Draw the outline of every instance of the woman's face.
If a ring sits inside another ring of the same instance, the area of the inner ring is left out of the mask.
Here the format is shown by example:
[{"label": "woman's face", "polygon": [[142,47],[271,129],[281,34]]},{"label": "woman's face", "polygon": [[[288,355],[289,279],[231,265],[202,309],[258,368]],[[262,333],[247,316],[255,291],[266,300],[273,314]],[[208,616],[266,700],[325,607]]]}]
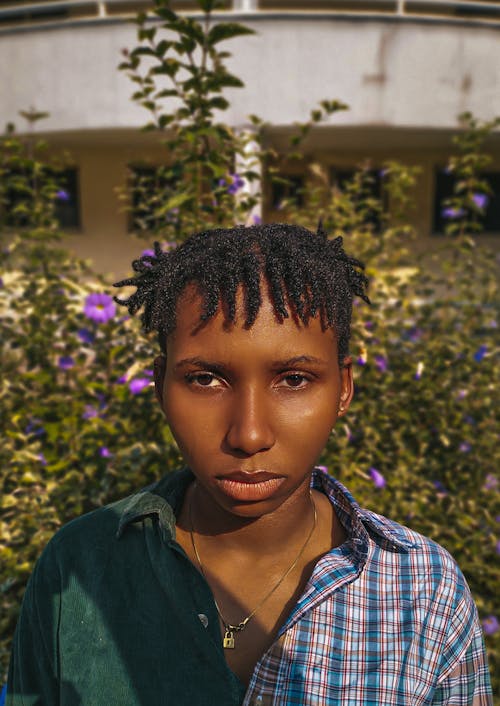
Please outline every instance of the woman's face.
[{"label": "woman's face", "polygon": [[178,302],[176,331],[168,338],[166,356],[155,360],[155,380],[158,398],[184,459],[195,475],[206,502],[216,511],[222,509],[238,517],[254,518],[272,512],[294,496],[308,494],[311,472],[339,415],[347,410],[353,391],[350,360],[339,370],[335,333],[330,329],[323,330],[319,318],[312,318],[306,326],[293,317],[278,321],[271,302],[265,296],[254,325],[245,328],[241,297],[237,301],[237,318],[234,324],[227,323],[222,312],[200,324],[201,298],[189,288]]}]

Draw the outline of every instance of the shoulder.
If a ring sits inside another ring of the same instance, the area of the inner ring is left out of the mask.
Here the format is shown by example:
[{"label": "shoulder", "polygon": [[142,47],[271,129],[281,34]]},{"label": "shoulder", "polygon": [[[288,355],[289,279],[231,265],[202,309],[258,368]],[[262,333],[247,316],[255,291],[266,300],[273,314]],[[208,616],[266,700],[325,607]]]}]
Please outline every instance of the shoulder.
[{"label": "shoulder", "polygon": [[[369,510],[362,510],[363,522],[367,528],[375,547],[385,550],[389,550],[394,562],[403,567],[405,566],[412,569],[419,584],[446,584],[449,594],[453,588],[458,600],[468,590],[466,581],[455,560],[445,548],[430,538],[410,528]],[[385,561],[390,561],[388,556],[384,553]]]},{"label": "shoulder", "polygon": [[59,529],[48,543],[37,564],[37,569],[67,574],[77,566],[79,571],[88,566],[90,571],[94,571],[107,562],[111,553],[114,562],[118,567],[121,556],[126,564],[131,552],[142,552],[143,548],[142,540],[144,521],[150,518],[152,523],[157,520],[160,527],[168,535],[172,528],[173,510],[170,503],[172,497],[175,501],[176,494],[186,481],[186,475],[183,470],[169,474],[157,482],[140,490],[136,493],[85,514],[72,520]]},{"label": "shoulder", "polygon": [[[401,524],[370,511],[363,510],[364,522],[368,529],[374,546],[371,555],[376,571],[383,567],[382,573],[388,574],[393,573],[392,581],[397,583],[403,593],[411,600],[413,609],[420,618],[427,621],[431,615],[433,628],[442,631],[444,641],[452,637],[456,650],[457,644],[461,644],[465,650],[470,641],[474,626],[478,621],[476,607],[466,580],[453,556],[441,545],[429,538]],[[393,547],[387,547],[382,538],[391,538],[395,541]]]}]

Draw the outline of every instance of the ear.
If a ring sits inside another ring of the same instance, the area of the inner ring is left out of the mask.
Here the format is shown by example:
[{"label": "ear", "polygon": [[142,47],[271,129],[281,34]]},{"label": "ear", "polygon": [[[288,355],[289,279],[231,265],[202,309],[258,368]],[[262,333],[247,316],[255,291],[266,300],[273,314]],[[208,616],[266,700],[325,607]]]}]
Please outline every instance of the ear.
[{"label": "ear", "polygon": [[162,354],[156,357],[153,364],[154,374],[155,391],[156,397],[163,410],[163,396],[164,382],[166,371],[166,364],[167,360],[165,355]]},{"label": "ear", "polygon": [[340,372],[341,378],[341,386],[338,413],[338,417],[344,416],[350,405],[354,392],[354,387],[352,371],[352,358],[349,356],[345,356]]}]

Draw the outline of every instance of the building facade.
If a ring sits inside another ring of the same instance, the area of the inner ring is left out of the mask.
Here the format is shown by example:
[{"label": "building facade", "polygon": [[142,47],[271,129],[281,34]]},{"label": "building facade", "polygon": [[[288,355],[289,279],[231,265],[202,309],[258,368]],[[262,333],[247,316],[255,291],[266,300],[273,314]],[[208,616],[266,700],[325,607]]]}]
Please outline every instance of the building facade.
[{"label": "building facade", "polygon": [[[500,2],[453,0],[370,0],[322,0],[233,0],[213,18],[243,22],[256,32],[228,43],[230,70],[244,81],[246,88],[229,91],[231,106],[225,117],[234,127],[246,127],[249,113],[259,114],[270,125],[268,141],[283,149],[292,124],[307,119],[310,109],[322,99],[338,99],[350,105],[350,110],[333,115],[325,125],[313,132],[307,146],[307,159],[322,166],[332,182],[351,172],[360,162],[368,158],[375,172],[386,159],[395,159],[422,167],[413,217],[421,248],[431,249],[442,226],[439,203],[449,185],[443,170],[452,148],[451,139],[458,127],[458,115],[467,110],[483,121],[500,115]],[[121,275],[143,246],[130,234],[130,215],[120,203],[116,189],[125,184],[132,166],[155,165],[166,159],[154,135],[139,131],[149,116],[129,99],[134,86],[118,68],[122,50],[136,45],[136,28],[130,21],[138,9],[148,9],[134,0],[56,0],[28,4],[9,1],[0,3],[0,125],[15,121],[20,132],[24,129],[17,112],[31,107],[51,113],[35,130],[46,135],[54,149],[66,149],[71,155],[70,194],[73,204],[67,206],[68,245],[79,255],[92,258],[97,269]],[[494,193],[487,207],[487,233],[480,240],[497,248],[500,241],[500,135],[494,134],[486,145],[494,158],[487,176]],[[265,187],[264,216],[277,218],[275,197]],[[194,2],[173,2],[174,9],[195,14]],[[308,176],[296,172],[298,181]]]}]

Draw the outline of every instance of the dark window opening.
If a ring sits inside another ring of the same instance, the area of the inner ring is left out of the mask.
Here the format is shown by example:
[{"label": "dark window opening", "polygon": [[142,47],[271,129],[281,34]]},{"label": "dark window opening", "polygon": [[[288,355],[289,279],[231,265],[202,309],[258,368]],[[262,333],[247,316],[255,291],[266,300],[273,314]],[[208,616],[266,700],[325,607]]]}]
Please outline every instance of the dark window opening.
[{"label": "dark window opening", "polygon": [[75,168],[68,168],[58,173],[58,179],[60,179],[61,187],[56,197],[55,214],[57,220],[62,230],[74,230],[79,229],[81,224],[80,217],[79,178],[78,170]]},{"label": "dark window opening", "polygon": [[[382,227],[381,218],[382,214],[388,211],[388,207],[387,196],[382,187],[382,174],[380,170],[373,169],[363,170],[362,190],[355,192],[357,196],[362,198],[365,202],[372,200],[375,202],[371,209],[367,204],[366,213],[365,224],[372,226],[375,232],[380,232]],[[360,169],[348,169],[344,168],[340,169],[333,167],[330,171],[330,183],[332,187],[344,192],[352,182],[355,175],[359,173]]]},{"label": "dark window opening", "polygon": [[274,210],[281,210],[284,201],[292,201],[296,207],[302,207],[304,204],[304,190],[305,180],[303,175],[280,175],[279,180],[271,182],[271,208]]},{"label": "dark window opening", "polygon": [[23,171],[11,170],[7,177],[8,183],[3,195],[2,212],[2,222],[9,228],[27,228],[32,224],[31,216],[37,196],[35,191],[41,192],[43,198],[44,186],[53,180],[57,186],[54,202],[54,216],[62,230],[80,229],[80,214],[79,181],[78,169],[74,167],[61,169],[46,167],[43,173],[37,177],[38,184],[32,175]]},{"label": "dark window opening", "polygon": [[130,202],[131,206],[129,222],[129,231],[138,231],[153,232],[165,225],[169,218],[174,218],[175,214],[163,213],[158,212],[162,205],[166,203],[174,194],[179,178],[173,173],[171,168],[164,166],[132,165],[128,167],[130,173],[129,186]]},{"label": "dark window opening", "polygon": [[[438,235],[444,234],[446,225],[452,221],[447,213],[444,201],[453,196],[455,181],[455,176],[444,169],[438,167],[435,171],[434,205],[433,214],[433,234]],[[500,172],[485,172],[480,175],[480,178],[487,182],[492,192],[487,195],[486,205],[484,215],[480,218],[483,228],[483,232],[488,233],[500,234]]]}]

